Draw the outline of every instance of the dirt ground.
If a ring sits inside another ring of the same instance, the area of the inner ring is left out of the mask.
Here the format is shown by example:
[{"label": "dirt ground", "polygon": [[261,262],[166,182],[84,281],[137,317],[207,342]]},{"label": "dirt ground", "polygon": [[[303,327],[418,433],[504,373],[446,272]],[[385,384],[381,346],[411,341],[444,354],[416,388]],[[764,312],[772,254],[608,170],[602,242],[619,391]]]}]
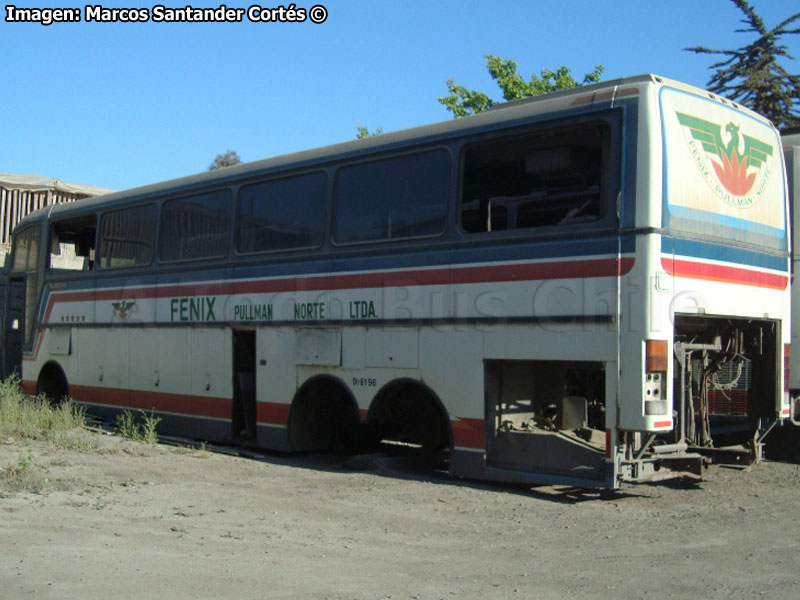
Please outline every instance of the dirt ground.
[{"label": "dirt ground", "polygon": [[[482,485],[417,470],[401,459],[367,461],[371,469],[353,470],[336,457],[268,455],[255,459],[164,445],[152,446],[98,435],[90,437],[94,451],[56,450],[41,442],[0,441],[0,467],[7,475],[0,487],[0,598],[91,599],[148,597],[185,598],[289,599],[610,598],[800,598],[800,465],[766,462],[743,470],[712,466],[700,485],[638,485],[610,494],[550,487],[530,488]],[[8,475],[14,468],[30,491],[15,487]]]}]

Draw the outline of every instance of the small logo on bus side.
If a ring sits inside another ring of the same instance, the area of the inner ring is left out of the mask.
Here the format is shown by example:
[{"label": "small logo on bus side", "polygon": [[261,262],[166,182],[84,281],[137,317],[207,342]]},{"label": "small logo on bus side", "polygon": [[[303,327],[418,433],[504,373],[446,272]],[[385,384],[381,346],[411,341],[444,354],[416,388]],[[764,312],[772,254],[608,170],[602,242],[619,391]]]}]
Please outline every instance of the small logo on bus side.
[{"label": "small logo on bus side", "polygon": [[120,301],[122,302],[112,303],[112,307],[117,318],[124,321],[128,318],[131,313],[133,308],[135,305],[135,301]]},{"label": "small logo on bus side", "polygon": [[[694,161],[701,173],[712,188],[723,201],[736,208],[748,208],[758,201],[765,190],[770,171],[766,164],[767,158],[773,155],[773,147],[748,135],[739,133],[740,126],[731,121],[724,126],[727,143],[723,140],[722,125],[676,111],[679,122],[691,133],[691,139],[687,139]],[[756,187],[756,180],[760,175],[762,179]],[[716,182],[711,176],[712,170],[716,176]],[[697,147],[697,143],[701,144],[703,152]],[[743,152],[739,149],[743,142]],[[709,161],[712,169],[708,168]]]}]

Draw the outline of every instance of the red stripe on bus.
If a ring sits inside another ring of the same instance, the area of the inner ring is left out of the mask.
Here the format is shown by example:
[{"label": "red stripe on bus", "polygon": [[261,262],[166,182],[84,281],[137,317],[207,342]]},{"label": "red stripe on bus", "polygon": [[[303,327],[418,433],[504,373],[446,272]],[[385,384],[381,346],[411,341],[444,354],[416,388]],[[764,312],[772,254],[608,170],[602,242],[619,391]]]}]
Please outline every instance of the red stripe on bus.
[{"label": "red stripe on bus", "polygon": [[36,381],[26,380],[22,380],[21,385],[23,392],[29,395],[36,395],[38,390],[38,385]]},{"label": "red stripe on bus", "polygon": [[195,416],[230,419],[232,414],[232,400],[228,398],[195,396],[180,394],[100,387],[94,386],[70,385],[70,394],[76,401],[106,406],[114,406],[160,412],[164,412]]},{"label": "red stripe on bus", "polygon": [[529,280],[589,277],[606,277],[629,273],[635,262],[633,256],[619,259],[614,258],[470,267],[453,267],[407,271],[283,278],[236,282],[222,282],[210,284],[182,284],[137,288],[83,291],[52,294],[45,317],[46,322],[56,298],[58,302],[73,302],[91,300],[113,300],[147,298],[166,298],[205,295],[337,290],[405,286],[525,281]]},{"label": "red stripe on bus", "polygon": [[285,426],[288,421],[291,404],[266,402],[256,402],[256,419],[258,423],[271,424]]},{"label": "red stripe on bus", "polygon": [[453,442],[455,447],[459,447],[479,449],[485,448],[484,419],[467,418],[463,418],[452,419],[451,424],[453,435]]},{"label": "red stripe on bus", "polygon": [[668,258],[662,256],[662,265],[667,272],[675,276],[701,279],[729,283],[742,284],[773,289],[786,289],[788,282],[788,276],[779,275],[735,267]]},{"label": "red stripe on bus", "polygon": [[[344,275],[330,275],[207,284],[187,284],[139,288],[50,293],[43,321],[49,324],[52,311],[56,303],[87,301],[130,300],[153,298],[165,298],[209,295],[290,292],[374,288],[398,286],[487,283],[594,277],[622,276],[631,271],[635,263],[634,257],[614,258],[472,267],[452,267],[438,269]],[[36,360],[43,338],[40,333],[34,355],[22,357],[24,361]]]}]

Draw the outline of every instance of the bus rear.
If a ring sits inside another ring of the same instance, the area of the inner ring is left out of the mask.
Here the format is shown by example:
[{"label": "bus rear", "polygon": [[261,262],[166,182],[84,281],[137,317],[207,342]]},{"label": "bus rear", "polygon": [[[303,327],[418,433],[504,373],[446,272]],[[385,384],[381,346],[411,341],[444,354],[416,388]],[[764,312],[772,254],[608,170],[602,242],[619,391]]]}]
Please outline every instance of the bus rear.
[{"label": "bus rear", "polygon": [[653,234],[643,235],[653,267],[647,287],[649,315],[642,315],[644,335],[638,354],[642,359],[641,410],[625,405],[620,416],[621,427],[658,434],[653,448],[687,449],[709,458],[736,462],[758,460],[765,435],[790,414],[787,373],[790,337],[790,274],[787,194],[779,134],[767,120],[731,102],[672,82],[653,89],[652,103],[661,131],[661,173],[652,179],[653,212],[647,224]]}]

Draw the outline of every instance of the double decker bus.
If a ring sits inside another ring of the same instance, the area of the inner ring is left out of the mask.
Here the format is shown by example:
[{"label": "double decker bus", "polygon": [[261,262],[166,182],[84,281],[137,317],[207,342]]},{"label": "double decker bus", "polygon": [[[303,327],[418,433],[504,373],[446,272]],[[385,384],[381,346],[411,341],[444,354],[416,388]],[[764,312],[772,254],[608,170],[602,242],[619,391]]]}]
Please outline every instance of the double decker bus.
[{"label": "double decker bus", "polygon": [[757,460],[765,433],[790,415],[787,370],[790,333],[790,248],[785,171],[779,135],[766,119],[730,101],[675,81],[646,74],[514,102],[478,115],[237,166],[42,210],[27,217],[15,230],[4,335],[22,338],[21,378],[26,391],[73,398],[104,417],[129,408],[154,412],[164,432],[283,451],[314,451],[384,441],[446,455],[451,475],[491,481],[617,487],[622,483],[699,472],[705,460],[731,446]]}]

